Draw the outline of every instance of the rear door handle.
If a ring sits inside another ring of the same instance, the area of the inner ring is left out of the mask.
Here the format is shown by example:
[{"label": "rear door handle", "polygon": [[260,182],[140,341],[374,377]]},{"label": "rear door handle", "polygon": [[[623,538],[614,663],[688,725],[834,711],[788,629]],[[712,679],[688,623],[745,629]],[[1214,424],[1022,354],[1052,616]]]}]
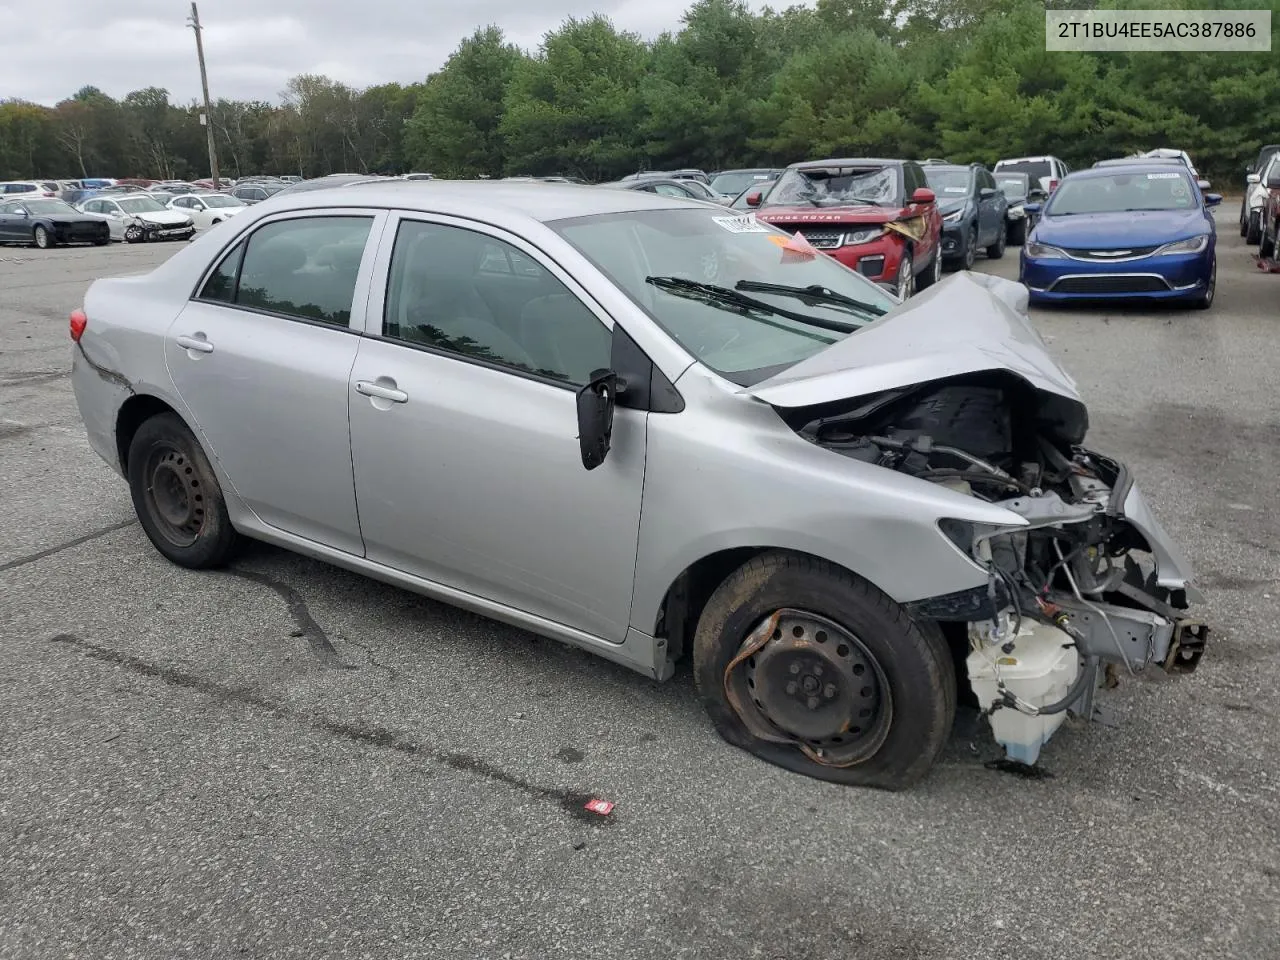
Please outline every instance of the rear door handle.
[{"label": "rear door handle", "polygon": [[212,353],[214,350],[214,345],[206,339],[200,337],[184,336],[176,337],[176,344],[185,349],[192,350],[203,353]]},{"label": "rear door handle", "polygon": [[407,393],[396,388],[369,381],[357,381],[355,387],[357,392],[368,397],[381,399],[397,403],[405,403],[408,399]]}]

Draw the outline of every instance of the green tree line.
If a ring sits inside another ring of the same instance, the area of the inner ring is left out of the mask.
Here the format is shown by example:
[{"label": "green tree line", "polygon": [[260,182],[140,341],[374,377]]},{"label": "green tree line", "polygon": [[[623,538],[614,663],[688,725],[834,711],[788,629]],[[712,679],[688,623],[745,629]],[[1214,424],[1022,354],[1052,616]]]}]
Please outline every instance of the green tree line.
[{"label": "green tree line", "polygon": [[[1045,7],[1111,7],[1112,1],[1048,0],[817,0],[816,5],[752,12],[742,0],[696,0],[673,29],[650,41],[617,28],[606,16],[567,19],[533,51],[520,50],[492,25],[464,39],[442,67],[415,85],[386,84],[359,90],[319,75],[293,78],[277,103],[216,100],[211,112],[221,169],[226,175],[429,171],[444,177],[569,174],[602,181],[647,168],[773,165],[821,155],[937,156],[991,164],[1002,156],[1053,153],[1075,166],[1156,146],[1182,146],[1210,176],[1235,180],[1260,143],[1280,140],[1280,59],[1273,53],[1045,53]],[[53,107],[0,99],[0,179],[94,176],[207,177],[207,146],[198,106],[173,104],[166,90],[150,87],[115,100],[92,86]],[[1185,0],[1148,0],[1153,9],[1204,6]]]}]

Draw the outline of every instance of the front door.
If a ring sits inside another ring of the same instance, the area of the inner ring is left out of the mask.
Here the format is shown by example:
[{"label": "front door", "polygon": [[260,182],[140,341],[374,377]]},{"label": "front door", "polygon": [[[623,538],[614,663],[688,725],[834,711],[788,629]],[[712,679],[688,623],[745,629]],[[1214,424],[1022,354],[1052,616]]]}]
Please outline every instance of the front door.
[{"label": "front door", "polygon": [[630,610],[646,449],[646,413],[618,408],[609,458],[594,471],[583,469],[577,437],[576,392],[594,370],[610,367],[612,334],[606,318],[572,289],[572,282],[534,249],[515,239],[459,225],[403,218],[378,259],[371,301],[369,323],[349,383],[352,456],[361,524],[369,560],[620,643],[625,636]]},{"label": "front door", "polygon": [[364,553],[356,512],[349,439],[347,385],[360,337],[370,264],[361,272],[370,233],[385,215],[347,210],[283,216],[267,221],[228,251],[166,333],[165,349],[168,370],[193,422],[224,469],[235,491],[263,522],[283,531],[357,555]]}]

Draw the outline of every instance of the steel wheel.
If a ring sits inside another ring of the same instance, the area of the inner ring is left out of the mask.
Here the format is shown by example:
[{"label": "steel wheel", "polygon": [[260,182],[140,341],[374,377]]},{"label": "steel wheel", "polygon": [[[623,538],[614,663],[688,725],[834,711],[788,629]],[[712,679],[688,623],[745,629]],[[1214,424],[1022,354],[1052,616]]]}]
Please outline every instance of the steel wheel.
[{"label": "steel wheel", "polygon": [[892,715],[892,698],[885,675],[877,660],[855,635],[828,618],[798,609],[781,609],[764,621],[747,639],[726,673],[726,683],[746,695],[733,698],[735,708],[749,729],[795,742],[806,755],[821,763],[838,767],[849,766],[871,757],[885,741]]},{"label": "steel wheel", "polygon": [[34,244],[37,248],[44,249],[49,249],[53,244],[52,238],[46,228],[41,225],[37,225],[34,229],[33,236]]},{"label": "steel wheel", "polygon": [[203,529],[206,515],[203,490],[195,465],[175,446],[159,443],[149,454],[144,469],[147,484],[144,499],[149,514],[159,532],[175,547],[188,547],[195,543]]}]

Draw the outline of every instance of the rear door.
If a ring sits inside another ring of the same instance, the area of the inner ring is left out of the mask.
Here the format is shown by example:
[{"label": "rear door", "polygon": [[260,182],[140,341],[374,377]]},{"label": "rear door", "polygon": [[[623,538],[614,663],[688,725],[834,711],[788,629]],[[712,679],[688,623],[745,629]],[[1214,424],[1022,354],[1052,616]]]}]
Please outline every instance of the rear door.
[{"label": "rear door", "polygon": [[371,263],[366,254],[386,217],[384,212],[346,208],[287,213],[265,220],[223,252],[166,335],[165,352],[169,372],[196,428],[223,466],[235,491],[263,522],[282,531],[356,555],[364,553],[355,504],[348,422],[348,380],[359,343]]}]

